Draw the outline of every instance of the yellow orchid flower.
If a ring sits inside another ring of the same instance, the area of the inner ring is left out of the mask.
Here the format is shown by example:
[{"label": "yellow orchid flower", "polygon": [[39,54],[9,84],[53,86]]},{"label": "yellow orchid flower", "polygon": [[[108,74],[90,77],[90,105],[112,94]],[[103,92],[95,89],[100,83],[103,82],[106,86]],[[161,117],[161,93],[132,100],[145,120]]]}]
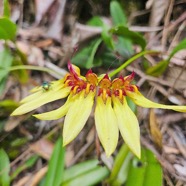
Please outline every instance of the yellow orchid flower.
[{"label": "yellow orchid flower", "polygon": [[118,142],[119,130],[125,142],[134,154],[139,158],[141,153],[140,142],[140,133],[138,121],[135,115],[127,104],[126,97],[128,97],[137,105],[148,108],[155,108],[170,109],[181,112],[186,112],[186,106],[180,106],[164,105],[153,102],[145,98],[139,91],[136,85],[135,86],[132,82],[134,78],[134,73],[126,77],[120,77],[111,81],[107,74],[100,78],[90,70],[87,73],[85,77],[80,75],[80,69],[68,62],[69,73],[64,78],[57,81],[52,81],[49,86],[46,82],[44,86],[37,87],[32,90],[32,94],[22,100],[20,105],[12,114],[13,116],[24,114],[33,110],[47,103],[63,98],[68,97],[66,103],[58,109],[49,112],[33,115],[40,120],[53,120],[58,119],[66,115],[64,122],[63,135],[63,145],[67,145],[69,143],[77,136],[84,126],[92,110],[94,104],[95,102],[95,123],[98,136],[105,151],[107,156],[110,156],[115,150]]}]

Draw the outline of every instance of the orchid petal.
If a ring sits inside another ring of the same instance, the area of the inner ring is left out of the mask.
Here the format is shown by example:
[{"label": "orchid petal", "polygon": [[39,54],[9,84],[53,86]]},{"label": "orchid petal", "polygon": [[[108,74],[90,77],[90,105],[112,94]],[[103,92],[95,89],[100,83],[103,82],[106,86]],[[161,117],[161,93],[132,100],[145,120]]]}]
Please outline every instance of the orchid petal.
[{"label": "orchid petal", "polygon": [[93,101],[95,94],[94,92],[90,92],[85,98],[85,91],[82,92],[78,94],[80,95],[74,101],[71,105],[65,118],[63,132],[63,144],[64,146],[71,142],[79,133],[81,131],[85,124],[91,112],[93,104]]},{"label": "orchid petal", "polygon": [[118,129],[116,116],[112,107],[111,103],[111,99],[109,96],[105,104],[102,98],[98,96],[97,98],[97,102],[95,112],[95,120],[96,128],[98,135],[98,136],[108,157],[115,151],[118,141],[119,130]]},{"label": "orchid petal", "polygon": [[31,101],[25,103],[20,106],[11,114],[12,116],[24,114],[33,110],[45,104],[56,100],[61,99],[65,97],[69,94],[70,90],[70,88],[68,87],[64,88],[63,88],[57,91],[47,91],[42,93],[41,95],[36,97],[36,98]]},{"label": "orchid petal", "polygon": [[135,104],[136,104],[143,107],[148,108],[157,108],[166,109],[170,109],[180,112],[186,112],[186,106],[182,106],[166,105],[153,102],[150,100],[144,97],[139,91],[133,92],[127,91],[127,96],[129,96]]},{"label": "orchid petal", "polygon": [[68,68],[71,74],[75,75],[75,74],[79,76],[80,76],[80,71],[79,67],[78,67],[70,62],[69,60],[68,62]]},{"label": "orchid petal", "polygon": [[72,95],[70,95],[67,100],[65,104],[59,108],[55,110],[47,112],[41,114],[37,114],[33,115],[35,117],[41,120],[55,120],[61,118],[66,115],[67,112],[74,99],[74,97],[75,97],[77,96],[72,97]]},{"label": "orchid petal", "polygon": [[29,102],[36,99],[41,96],[42,96],[43,92],[44,91],[36,91],[38,92],[34,92],[34,93],[29,95],[20,101],[20,104],[25,104],[23,103]]},{"label": "orchid petal", "polygon": [[139,158],[140,158],[141,151],[140,146],[140,133],[138,121],[135,115],[129,107],[125,98],[123,98],[123,103],[121,103],[119,99],[114,97],[113,96],[114,109],[117,119],[118,122],[118,126],[122,136],[125,142],[134,154]]},{"label": "orchid petal", "polygon": [[60,79],[59,81],[51,82],[50,89],[46,91],[41,87],[43,86],[37,87],[36,87],[30,91],[34,94],[32,94],[26,97],[20,101],[21,104],[31,101],[38,98],[39,97],[43,94],[47,94],[45,93],[49,92],[51,93],[57,91],[65,87],[64,86],[64,85],[61,81]]},{"label": "orchid petal", "polygon": [[79,77],[80,75],[80,68],[75,65],[72,64],[72,67],[77,74]]},{"label": "orchid petal", "polygon": [[[52,90],[54,90],[54,91],[59,89],[63,86],[64,86],[63,82],[64,84],[64,78],[61,79],[56,81],[52,81],[48,83],[50,84]],[[43,92],[43,87],[41,86],[36,86],[38,87],[35,87],[29,91],[32,93],[37,92],[42,90]]]}]

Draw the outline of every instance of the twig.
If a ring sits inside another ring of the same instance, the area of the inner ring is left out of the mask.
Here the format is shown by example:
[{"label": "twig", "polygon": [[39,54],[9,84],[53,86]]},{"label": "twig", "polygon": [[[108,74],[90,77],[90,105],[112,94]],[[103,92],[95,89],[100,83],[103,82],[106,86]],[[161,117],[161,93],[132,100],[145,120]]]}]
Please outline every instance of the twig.
[{"label": "twig", "polygon": [[164,52],[165,50],[165,49],[167,41],[168,33],[166,29],[166,28],[169,24],[170,20],[170,18],[173,8],[174,4],[174,0],[170,0],[170,2],[167,14],[166,14],[164,22],[164,28],[162,34],[162,47]]}]

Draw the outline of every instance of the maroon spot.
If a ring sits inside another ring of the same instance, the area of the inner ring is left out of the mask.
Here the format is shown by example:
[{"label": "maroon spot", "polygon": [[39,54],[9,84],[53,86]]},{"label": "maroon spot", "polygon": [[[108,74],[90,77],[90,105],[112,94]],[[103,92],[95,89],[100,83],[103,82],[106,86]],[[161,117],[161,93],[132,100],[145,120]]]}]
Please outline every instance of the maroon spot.
[{"label": "maroon spot", "polygon": [[74,77],[74,78],[78,80],[79,78],[76,72],[75,72],[71,62],[70,61],[69,59],[68,64],[68,68],[70,72]]},{"label": "maroon spot", "polygon": [[108,79],[109,81],[109,77],[108,74],[104,74],[106,75],[102,78],[104,79]]},{"label": "maroon spot", "polygon": [[86,76],[90,74],[92,74],[92,69],[89,69],[86,74]]},{"label": "maroon spot", "polygon": [[127,95],[124,89],[122,89],[122,95],[125,96]]},{"label": "maroon spot", "polygon": [[119,90],[115,90],[114,93],[115,96],[119,96]]}]

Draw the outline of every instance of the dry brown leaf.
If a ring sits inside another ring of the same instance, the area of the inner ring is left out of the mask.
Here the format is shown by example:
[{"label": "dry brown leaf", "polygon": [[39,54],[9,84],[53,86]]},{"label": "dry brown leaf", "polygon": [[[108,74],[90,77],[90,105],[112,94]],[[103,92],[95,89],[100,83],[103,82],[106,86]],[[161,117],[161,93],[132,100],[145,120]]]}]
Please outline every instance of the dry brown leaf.
[{"label": "dry brown leaf", "polygon": [[68,167],[72,165],[73,163],[73,162],[75,155],[73,148],[70,144],[69,146],[66,147],[65,154],[66,154],[65,159],[65,163],[66,167]]},{"label": "dry brown leaf", "polygon": [[156,116],[154,112],[154,109],[150,109],[150,116],[149,120],[150,128],[150,132],[152,136],[152,138],[155,143],[158,147],[160,149],[162,149],[162,135],[160,130],[159,127]]},{"label": "dry brown leaf", "polygon": [[35,153],[48,160],[49,160],[53,150],[53,146],[54,146],[51,142],[46,139],[43,138],[38,141],[30,145],[30,149],[35,152]]},{"label": "dry brown leaf", "polygon": [[42,168],[35,174],[34,174],[31,181],[30,186],[37,186],[37,185],[44,176],[46,173],[48,169],[48,166],[46,166]]},{"label": "dry brown leaf", "polygon": [[174,168],[175,168],[177,172],[180,172],[178,173],[184,176],[186,176],[186,166],[183,166],[179,164],[174,164]]},{"label": "dry brown leaf", "polygon": [[16,44],[19,50],[26,55],[28,55],[30,52],[30,47],[29,43],[21,41],[17,41]]},{"label": "dry brown leaf", "polygon": [[168,154],[179,154],[180,153],[178,149],[176,148],[165,145],[163,145],[164,152]]},{"label": "dry brown leaf", "polygon": [[169,1],[165,0],[154,0],[152,5],[152,9],[150,19],[149,25],[152,26],[158,26],[163,18],[165,14],[166,9],[167,10],[169,3]]},{"label": "dry brown leaf", "polygon": [[27,119],[28,115],[22,115],[24,116],[15,117],[11,116],[13,117],[9,117],[9,118],[5,125],[4,129],[7,133],[8,132],[12,130],[16,127],[23,121]]},{"label": "dry brown leaf", "polygon": [[59,1],[59,8],[58,8],[56,16],[54,20],[47,33],[47,36],[57,40],[60,42],[61,42],[62,35],[61,31],[63,30],[63,22],[61,21],[63,17],[66,3],[66,0],[62,0],[64,1]]},{"label": "dry brown leaf", "polygon": [[51,39],[46,39],[39,41],[35,42],[34,46],[35,45],[37,47],[42,48],[47,47],[53,44],[53,40]]},{"label": "dry brown leaf", "polygon": [[[45,28],[41,27],[32,27],[25,29],[19,28],[18,33],[18,35],[22,38],[20,39],[27,41],[25,40],[32,39],[36,40],[37,38],[44,37],[45,32],[46,32]],[[17,44],[17,41],[16,42]]]},{"label": "dry brown leaf", "polygon": [[28,63],[32,65],[35,65],[44,66],[45,61],[44,60],[44,56],[41,49],[34,46],[31,46],[30,49],[30,54],[27,59],[28,59]]},{"label": "dry brown leaf", "polygon": [[[164,0],[154,0],[152,5],[152,9],[150,17],[149,25],[152,27],[154,27],[159,26],[161,21],[163,18],[165,14],[166,9],[167,10],[169,4],[168,2],[170,1]],[[155,33],[155,32],[151,33],[150,34],[150,38],[154,37]]]},{"label": "dry brown leaf", "polygon": [[42,18],[50,7],[55,0],[35,0],[36,11],[35,22],[38,24],[41,20]]},{"label": "dry brown leaf", "polygon": [[17,42],[17,45],[19,49],[20,50],[26,55],[28,60],[28,64],[33,65],[35,65],[44,66],[45,60],[44,62],[44,57],[43,53],[41,49],[28,43],[27,43],[20,41],[21,42]]},{"label": "dry brown leaf", "polygon": [[[176,78],[177,78],[182,70],[184,68],[182,67],[174,66],[173,68],[169,68],[166,74],[165,79],[166,80],[172,84],[173,86],[175,79]],[[173,88],[180,89],[186,89],[185,79],[186,75],[186,71],[185,69],[179,78],[176,82],[175,87]]]},{"label": "dry brown leaf", "polygon": [[174,131],[170,129],[169,128],[170,133],[176,144],[180,152],[181,154],[182,152],[182,154],[186,159],[186,146],[185,142],[184,133],[183,135],[181,130],[176,131],[178,130],[175,129]]},{"label": "dry brown leaf", "polygon": [[14,184],[12,185],[15,186],[26,186],[31,177],[31,175],[28,175],[22,178],[17,182]]}]

